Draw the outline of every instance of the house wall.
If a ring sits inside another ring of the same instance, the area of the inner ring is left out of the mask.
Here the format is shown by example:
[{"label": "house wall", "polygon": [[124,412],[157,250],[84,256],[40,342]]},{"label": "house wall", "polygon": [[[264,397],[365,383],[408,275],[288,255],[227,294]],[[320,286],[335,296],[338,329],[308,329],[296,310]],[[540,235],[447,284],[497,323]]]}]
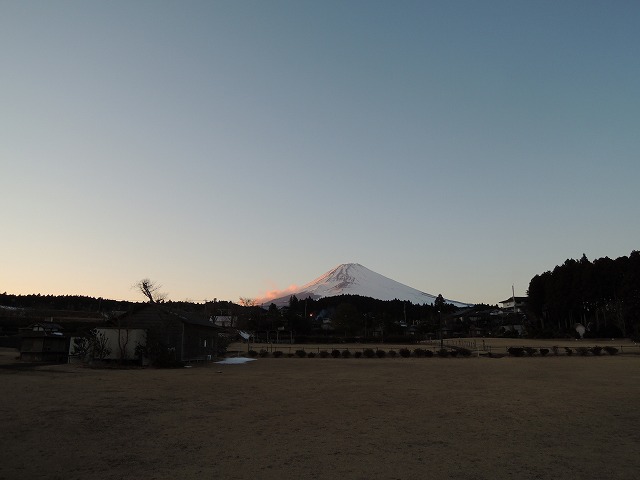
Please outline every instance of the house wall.
[{"label": "house wall", "polygon": [[[136,359],[135,349],[138,344],[142,345],[146,345],[147,339],[147,335],[146,330],[142,329],[108,328],[97,328],[98,333],[104,334],[107,340],[107,345],[111,350],[110,354],[105,358],[108,360]],[[121,352],[118,341],[118,333],[121,339],[121,344],[125,352]],[[124,353],[124,358],[121,358],[121,353]]]},{"label": "house wall", "polygon": [[214,321],[214,324],[221,327],[233,327],[236,322],[236,317],[230,316],[214,316],[216,317],[212,317]]},{"label": "house wall", "polygon": [[181,359],[184,360],[203,359],[214,358],[217,353],[218,332],[210,328],[185,324],[184,340],[183,344],[184,348]]},{"label": "house wall", "polygon": [[[159,305],[148,305],[123,317],[118,320],[121,327],[127,326],[131,328],[147,330],[147,345],[151,348],[158,344],[168,347],[177,360],[186,361],[196,359],[206,359],[208,355],[215,355],[217,348],[217,341],[219,329],[211,321],[203,325],[189,321],[179,315],[171,313]],[[117,336],[115,343],[117,348]]]},{"label": "house wall", "polygon": [[20,351],[20,358],[24,361],[65,363],[67,360],[68,345],[67,343],[68,339],[64,337],[48,337],[44,336],[32,337],[27,336],[22,339]]},{"label": "house wall", "polygon": [[24,337],[22,340],[20,349],[22,353],[27,353],[42,352],[44,348],[44,337]]},{"label": "house wall", "polygon": [[[158,307],[151,305],[143,309],[121,319],[120,324],[121,328],[141,329],[147,331],[146,340],[147,345],[157,344],[161,344],[171,348],[175,348],[176,358],[180,360],[182,341],[182,322],[176,317],[164,311]],[[117,348],[117,337],[115,342]]]}]

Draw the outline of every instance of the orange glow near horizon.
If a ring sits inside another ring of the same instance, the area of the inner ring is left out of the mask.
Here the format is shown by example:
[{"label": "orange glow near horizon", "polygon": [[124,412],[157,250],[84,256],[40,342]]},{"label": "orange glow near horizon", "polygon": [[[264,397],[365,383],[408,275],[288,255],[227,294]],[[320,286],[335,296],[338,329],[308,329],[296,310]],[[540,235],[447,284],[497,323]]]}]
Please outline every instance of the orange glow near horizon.
[{"label": "orange glow near horizon", "polygon": [[291,294],[298,290],[299,286],[293,284],[286,288],[282,290],[274,289],[267,292],[262,296],[256,298],[256,303],[258,305],[270,302],[270,301],[287,295],[287,294]]}]

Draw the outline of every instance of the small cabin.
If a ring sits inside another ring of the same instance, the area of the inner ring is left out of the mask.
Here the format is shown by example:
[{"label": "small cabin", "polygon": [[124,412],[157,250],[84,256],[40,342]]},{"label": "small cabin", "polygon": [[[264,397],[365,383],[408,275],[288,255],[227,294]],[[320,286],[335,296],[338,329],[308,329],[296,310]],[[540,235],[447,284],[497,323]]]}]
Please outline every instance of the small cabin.
[{"label": "small cabin", "polygon": [[20,359],[27,362],[60,363],[66,363],[68,360],[68,345],[69,339],[64,334],[60,325],[48,322],[41,322],[32,324],[21,330]]}]

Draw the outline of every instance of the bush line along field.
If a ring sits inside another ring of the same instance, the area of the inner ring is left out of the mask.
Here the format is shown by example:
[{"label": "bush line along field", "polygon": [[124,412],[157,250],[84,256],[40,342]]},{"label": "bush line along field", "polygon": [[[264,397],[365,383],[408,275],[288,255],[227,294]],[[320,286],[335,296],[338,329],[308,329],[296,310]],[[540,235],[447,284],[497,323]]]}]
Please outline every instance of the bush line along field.
[{"label": "bush line along field", "polygon": [[442,347],[439,341],[424,342],[417,345],[363,344],[294,344],[234,343],[229,346],[228,354],[232,356],[246,355],[252,357],[264,357],[268,356],[281,357],[335,358],[339,357],[346,358],[352,357],[359,358],[431,357],[435,356],[446,357],[494,356],[508,354],[512,356],[548,356],[593,355],[640,354],[640,344],[624,339],[579,341],[490,338],[492,339],[444,339]]}]

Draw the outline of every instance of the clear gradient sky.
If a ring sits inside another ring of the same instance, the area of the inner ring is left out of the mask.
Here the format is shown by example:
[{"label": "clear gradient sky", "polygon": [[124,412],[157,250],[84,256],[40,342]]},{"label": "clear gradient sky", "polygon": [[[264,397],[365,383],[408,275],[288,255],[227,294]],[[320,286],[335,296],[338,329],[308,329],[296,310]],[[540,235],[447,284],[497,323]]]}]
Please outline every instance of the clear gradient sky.
[{"label": "clear gradient sky", "polygon": [[465,302],[497,303],[512,294],[525,295],[531,277],[571,258],[627,255],[640,245],[640,1],[299,1],[79,1],[0,1],[0,293],[78,294],[118,299],[143,299],[131,286],[145,276],[158,281],[172,300],[232,300],[306,283],[340,263],[355,262],[422,291]]}]

